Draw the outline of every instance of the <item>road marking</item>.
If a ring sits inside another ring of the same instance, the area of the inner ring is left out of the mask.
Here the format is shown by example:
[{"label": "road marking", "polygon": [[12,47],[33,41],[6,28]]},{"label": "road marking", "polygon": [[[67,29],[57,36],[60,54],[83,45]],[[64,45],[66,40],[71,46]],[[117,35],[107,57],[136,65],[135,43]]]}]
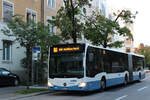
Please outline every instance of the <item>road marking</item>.
[{"label": "road marking", "polygon": [[141,91],[149,87],[146,86],[144,87],[143,87],[137,90],[137,91]]},{"label": "road marking", "polygon": [[114,100],[121,100],[127,97],[129,95],[125,95],[123,96],[122,96]]}]

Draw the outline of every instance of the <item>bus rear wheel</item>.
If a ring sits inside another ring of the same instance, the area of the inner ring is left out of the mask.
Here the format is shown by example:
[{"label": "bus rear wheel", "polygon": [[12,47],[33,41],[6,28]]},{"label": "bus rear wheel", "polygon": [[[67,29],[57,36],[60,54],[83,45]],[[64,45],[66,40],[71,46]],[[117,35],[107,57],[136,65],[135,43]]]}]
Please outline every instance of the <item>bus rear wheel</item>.
[{"label": "bus rear wheel", "polygon": [[128,76],[126,75],[124,79],[124,85],[127,85],[128,83]]},{"label": "bus rear wheel", "polygon": [[101,90],[105,90],[106,88],[106,80],[103,78],[102,78],[101,83],[100,87],[101,85]]},{"label": "bus rear wheel", "polygon": [[141,73],[139,73],[139,81],[141,81],[142,77],[141,78]]}]

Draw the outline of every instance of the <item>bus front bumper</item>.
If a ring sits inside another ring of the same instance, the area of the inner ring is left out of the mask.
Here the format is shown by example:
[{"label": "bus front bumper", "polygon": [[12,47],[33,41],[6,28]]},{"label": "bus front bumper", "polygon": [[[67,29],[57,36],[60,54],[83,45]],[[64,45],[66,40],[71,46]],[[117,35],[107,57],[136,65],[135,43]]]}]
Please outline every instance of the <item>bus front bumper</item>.
[{"label": "bus front bumper", "polygon": [[81,88],[77,86],[64,87],[60,86],[54,86],[52,87],[48,87],[49,90],[64,91],[88,91],[88,88],[86,87]]},{"label": "bus front bumper", "polygon": [[59,86],[55,85],[51,87],[49,85],[48,89],[50,90],[63,91],[91,91],[95,90],[100,89],[100,81],[93,81],[91,82],[87,82],[86,86],[84,87],[79,87],[78,85],[70,86]]}]

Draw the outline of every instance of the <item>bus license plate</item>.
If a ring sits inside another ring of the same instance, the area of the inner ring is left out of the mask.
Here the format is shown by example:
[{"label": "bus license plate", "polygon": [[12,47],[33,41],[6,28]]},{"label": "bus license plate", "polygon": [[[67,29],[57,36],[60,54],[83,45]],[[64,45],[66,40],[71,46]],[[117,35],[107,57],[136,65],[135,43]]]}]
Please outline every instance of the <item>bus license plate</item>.
[{"label": "bus license plate", "polygon": [[63,90],[69,90],[67,88],[63,88]]}]

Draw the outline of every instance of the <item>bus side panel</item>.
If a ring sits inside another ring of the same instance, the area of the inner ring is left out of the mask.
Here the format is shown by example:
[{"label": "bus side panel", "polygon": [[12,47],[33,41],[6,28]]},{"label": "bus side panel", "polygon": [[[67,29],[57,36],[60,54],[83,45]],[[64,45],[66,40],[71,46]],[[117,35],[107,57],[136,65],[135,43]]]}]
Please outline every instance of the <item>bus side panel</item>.
[{"label": "bus side panel", "polygon": [[[106,84],[107,88],[108,87],[121,84],[124,83],[124,75],[125,77],[124,73],[116,73],[112,74],[109,74],[108,76],[109,78],[105,81],[107,81]],[[113,77],[112,78],[112,76],[113,76]]]},{"label": "bus side panel", "polygon": [[108,79],[107,82],[107,87],[116,85],[121,84],[124,82],[124,77],[120,77],[122,78],[118,78]]},{"label": "bus side panel", "polygon": [[133,78],[134,82],[135,80],[139,80],[139,72],[133,72]]},{"label": "bus side panel", "polygon": [[[139,72],[132,72],[134,73],[133,78],[134,81],[139,80],[140,80],[139,73]],[[141,79],[144,79],[145,77],[145,72],[143,70],[141,73],[140,71],[141,75]]]},{"label": "bus side panel", "polygon": [[99,80],[97,81],[87,82],[87,90],[92,91],[92,90],[96,90],[100,89],[100,81]]}]

